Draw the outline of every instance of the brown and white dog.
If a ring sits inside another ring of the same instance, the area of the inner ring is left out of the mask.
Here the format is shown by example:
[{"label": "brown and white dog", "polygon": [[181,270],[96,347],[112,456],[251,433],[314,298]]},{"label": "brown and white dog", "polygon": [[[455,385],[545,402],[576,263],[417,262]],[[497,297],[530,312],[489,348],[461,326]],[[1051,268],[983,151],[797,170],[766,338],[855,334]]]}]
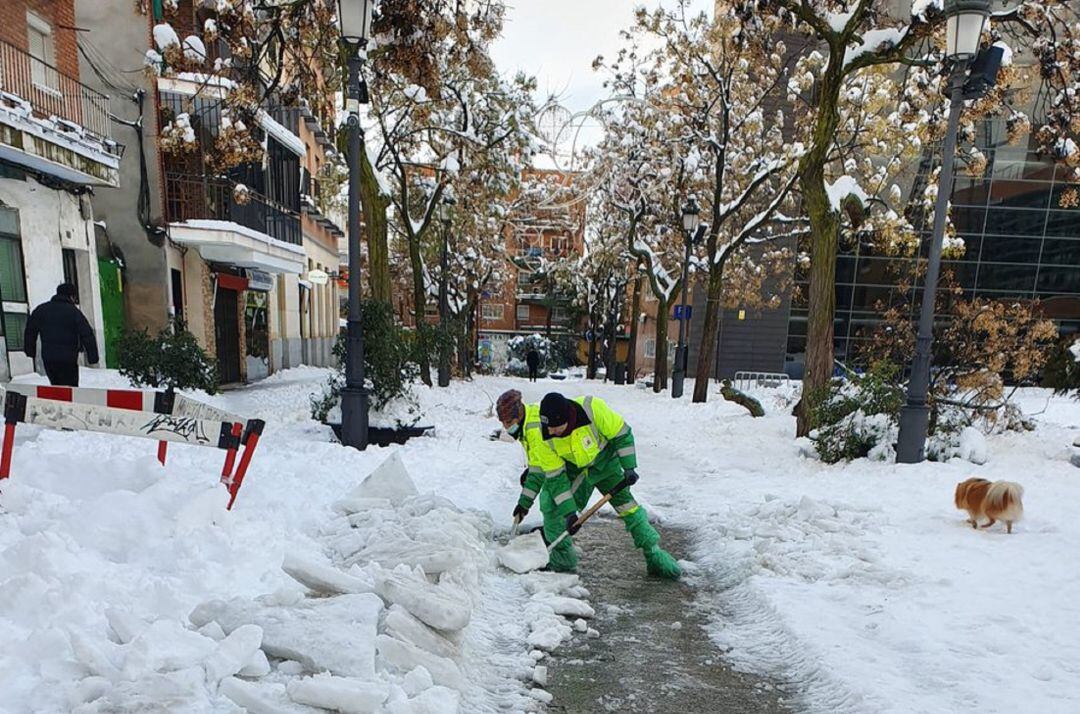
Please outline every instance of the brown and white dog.
[{"label": "brown and white dog", "polygon": [[1011,534],[1012,524],[1023,517],[1023,506],[1022,502],[1023,488],[1017,483],[1006,481],[991,482],[981,478],[970,478],[957,485],[955,493],[955,504],[958,509],[967,511],[970,517],[968,521],[973,528],[977,528],[979,519],[985,517],[990,521],[980,527],[987,528],[995,524],[997,520],[1005,521],[1007,532]]}]

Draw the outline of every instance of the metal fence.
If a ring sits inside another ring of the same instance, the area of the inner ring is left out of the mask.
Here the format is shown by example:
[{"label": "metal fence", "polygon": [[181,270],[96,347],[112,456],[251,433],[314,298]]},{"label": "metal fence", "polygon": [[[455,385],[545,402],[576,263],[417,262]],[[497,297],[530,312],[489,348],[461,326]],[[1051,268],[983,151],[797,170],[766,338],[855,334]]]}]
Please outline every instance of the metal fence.
[{"label": "metal fence", "polygon": [[55,67],[13,45],[0,41],[0,91],[19,97],[30,104],[34,116],[45,119],[56,117],[80,126],[88,133],[96,138],[103,140],[110,138],[109,112],[109,98],[61,72]]},{"label": "metal fence", "polygon": [[241,203],[236,200],[235,185],[227,179],[186,174],[167,173],[165,177],[166,217],[169,222],[182,222],[190,220],[209,219],[230,221],[268,235],[281,241],[298,245],[302,243],[300,215],[251,190],[246,192],[247,200]]},{"label": "metal fence", "polygon": [[735,388],[741,391],[748,391],[757,388],[778,388],[782,386],[789,387],[791,383],[791,379],[789,375],[782,373],[750,371],[736,371],[733,381]]}]

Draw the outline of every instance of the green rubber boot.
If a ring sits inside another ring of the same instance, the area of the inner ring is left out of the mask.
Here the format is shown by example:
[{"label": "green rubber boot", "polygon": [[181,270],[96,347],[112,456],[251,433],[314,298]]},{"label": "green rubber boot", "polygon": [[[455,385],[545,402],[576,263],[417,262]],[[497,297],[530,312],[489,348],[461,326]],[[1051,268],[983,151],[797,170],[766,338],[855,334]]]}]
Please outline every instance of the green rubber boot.
[{"label": "green rubber boot", "polygon": [[648,521],[647,514],[644,508],[638,507],[623,517],[626,529],[631,534],[635,547],[642,549],[647,567],[647,572],[653,576],[674,580],[681,576],[681,569],[675,559],[665,551],[659,547],[660,537],[658,533]]},{"label": "green rubber boot", "polygon": [[[575,572],[578,564],[578,555],[569,536],[560,542],[557,546],[550,551],[549,556],[548,569],[558,572]],[[565,531],[565,525],[557,516],[550,518],[545,514],[543,533],[545,543],[551,543]]]}]

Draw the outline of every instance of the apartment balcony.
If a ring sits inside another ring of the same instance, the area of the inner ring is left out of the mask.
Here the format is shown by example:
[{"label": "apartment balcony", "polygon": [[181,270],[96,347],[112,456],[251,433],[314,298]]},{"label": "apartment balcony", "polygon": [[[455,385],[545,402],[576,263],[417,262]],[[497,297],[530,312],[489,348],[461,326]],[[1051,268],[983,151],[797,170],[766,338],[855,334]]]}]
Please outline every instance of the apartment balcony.
[{"label": "apartment balcony", "polygon": [[119,186],[119,164],[123,148],[111,139],[108,98],[12,44],[0,41],[0,158],[78,185]]},{"label": "apartment balcony", "polygon": [[235,184],[223,178],[177,173],[165,173],[165,211],[171,239],[182,245],[196,248],[205,260],[278,273],[302,273],[306,267],[299,214],[254,191],[238,192]]}]

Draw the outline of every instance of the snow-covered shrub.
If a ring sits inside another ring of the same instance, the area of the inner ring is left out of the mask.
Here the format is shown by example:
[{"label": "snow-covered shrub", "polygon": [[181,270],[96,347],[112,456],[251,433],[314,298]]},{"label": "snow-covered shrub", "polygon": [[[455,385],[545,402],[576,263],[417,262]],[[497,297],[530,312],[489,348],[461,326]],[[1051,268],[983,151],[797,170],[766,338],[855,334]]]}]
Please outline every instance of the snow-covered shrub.
[{"label": "snow-covered shrub", "polygon": [[136,387],[165,388],[169,390],[202,390],[211,394],[217,392],[218,376],[216,360],[205,352],[181,319],[152,337],[145,329],[124,331],[117,344],[119,372]]},{"label": "snow-covered shrub", "polygon": [[1049,353],[1042,377],[1041,386],[1053,389],[1058,394],[1073,393],[1075,397],[1080,398],[1080,337],[1071,335],[1055,345]]},{"label": "snow-covered shrub", "polygon": [[[369,394],[372,426],[410,426],[416,424],[421,416],[418,404],[411,385],[418,375],[418,368],[413,358],[412,335],[395,321],[391,304],[379,301],[367,301],[362,306],[365,374]],[[311,413],[313,418],[324,423],[340,421],[341,391],[345,385],[345,364],[347,357],[347,333],[342,329],[332,350],[337,366],[320,393],[311,397]]]},{"label": "snow-covered shrub", "polygon": [[539,354],[539,376],[546,377],[548,373],[558,368],[553,341],[537,333],[530,335],[518,335],[508,341],[508,352],[509,360],[506,370],[508,375],[517,376],[528,376],[528,371],[526,357],[531,348]]},{"label": "snow-covered shrub", "polygon": [[887,460],[894,456],[899,412],[904,400],[904,392],[897,379],[899,369],[894,365],[882,362],[874,364],[865,375],[834,379],[830,383],[825,394],[814,400],[813,420],[817,427],[810,436],[821,459],[828,463],[867,457],[877,460]]}]

